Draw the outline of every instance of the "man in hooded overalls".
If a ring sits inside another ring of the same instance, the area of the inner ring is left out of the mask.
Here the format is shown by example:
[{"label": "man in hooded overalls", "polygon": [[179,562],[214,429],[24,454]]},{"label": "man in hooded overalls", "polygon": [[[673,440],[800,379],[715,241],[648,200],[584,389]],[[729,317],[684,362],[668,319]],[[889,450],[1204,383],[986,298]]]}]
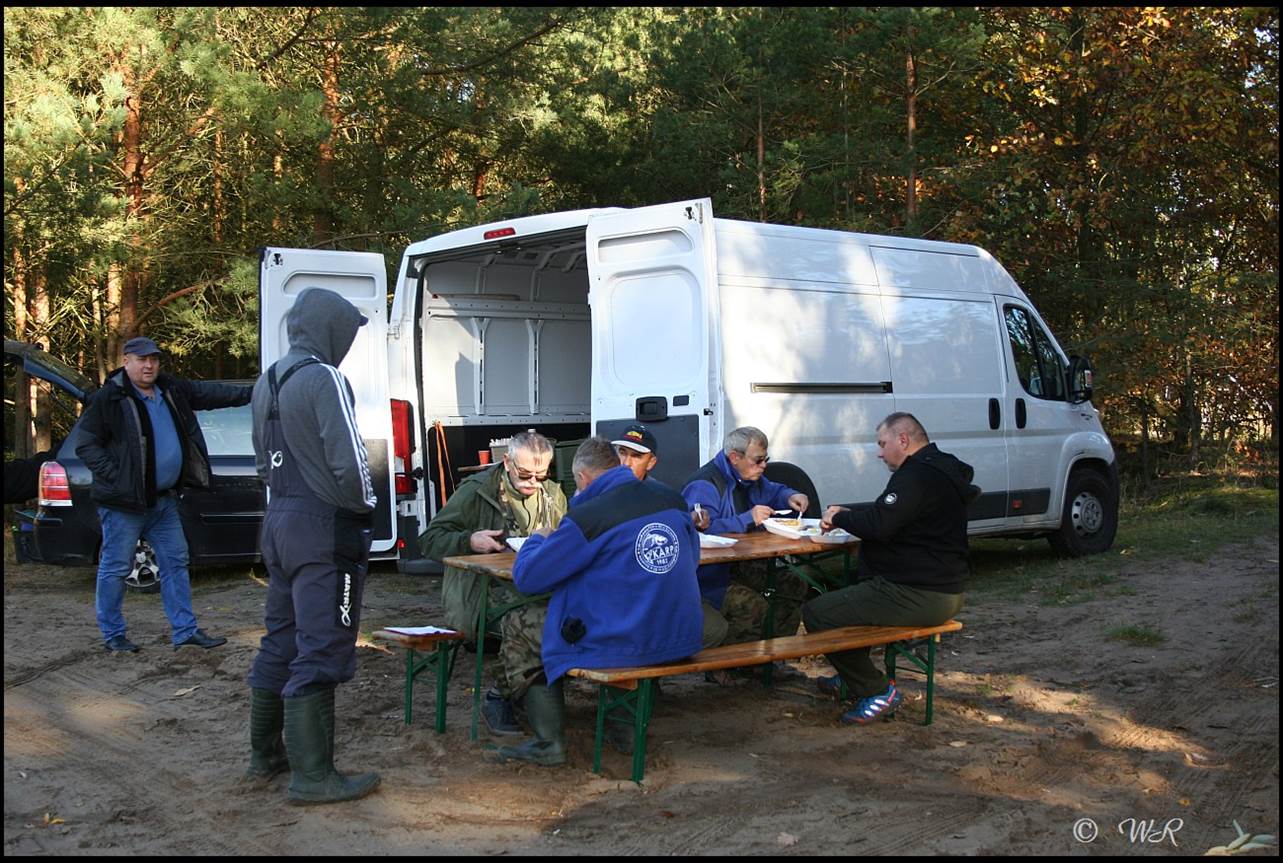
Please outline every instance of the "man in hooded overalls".
[{"label": "man in hooded overalls", "polygon": [[348,380],[337,369],[367,319],[349,301],[329,290],[310,288],[301,292],[286,318],[290,350],[258,379],[253,390],[253,439],[258,471],[268,487],[268,501],[262,535],[262,556],[270,576],[265,612],[266,631],[249,675],[251,690],[251,757],[248,778],[265,780],[290,768],[289,802],[295,804],[329,803],[363,797],[379,785],[378,773],[344,776],[333,767],[335,687],[355,676],[355,645],[371,540],[370,524],[376,502],[366,452],[355,418],[354,397]]}]

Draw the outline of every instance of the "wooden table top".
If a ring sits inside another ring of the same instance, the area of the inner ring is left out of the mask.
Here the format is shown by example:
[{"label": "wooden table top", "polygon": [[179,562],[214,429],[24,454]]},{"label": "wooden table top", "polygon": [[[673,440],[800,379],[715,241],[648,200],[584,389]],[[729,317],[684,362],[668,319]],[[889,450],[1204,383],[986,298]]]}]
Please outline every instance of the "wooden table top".
[{"label": "wooden table top", "polygon": [[[825,544],[813,542],[809,539],[797,540],[762,531],[749,534],[727,534],[730,538],[737,539],[737,544],[727,547],[701,548],[700,565],[721,564],[750,560],[774,558],[786,555],[806,555],[837,550],[853,550],[859,546],[858,540],[843,544]],[[516,553],[509,551],[494,553],[447,557],[442,561],[444,565],[483,575],[487,575],[511,580]]]}]

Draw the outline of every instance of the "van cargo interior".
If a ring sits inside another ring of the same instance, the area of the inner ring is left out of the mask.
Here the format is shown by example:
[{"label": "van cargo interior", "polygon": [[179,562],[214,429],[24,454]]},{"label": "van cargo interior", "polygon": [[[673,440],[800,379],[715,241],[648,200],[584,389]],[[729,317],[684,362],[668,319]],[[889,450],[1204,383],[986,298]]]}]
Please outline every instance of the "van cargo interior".
[{"label": "van cargo interior", "polygon": [[[459,470],[479,464],[478,451],[489,450],[491,441],[531,428],[564,443],[590,434],[591,339],[584,229],[525,238],[509,238],[483,246],[415,259],[406,276],[418,285],[417,372],[428,473],[437,487],[435,507],[442,503],[442,485],[447,496],[467,474]],[[569,465],[554,465],[555,476],[569,478]]]}]

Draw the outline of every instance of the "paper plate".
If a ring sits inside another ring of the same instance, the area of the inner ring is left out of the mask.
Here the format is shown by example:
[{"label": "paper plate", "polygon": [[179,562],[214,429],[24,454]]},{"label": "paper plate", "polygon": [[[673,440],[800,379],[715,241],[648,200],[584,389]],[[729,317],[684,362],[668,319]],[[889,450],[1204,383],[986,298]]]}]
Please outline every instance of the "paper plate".
[{"label": "paper plate", "polygon": [[507,545],[515,552],[520,550],[521,547],[528,537],[510,537],[505,540]]},{"label": "paper plate", "polygon": [[829,532],[816,535],[810,535],[810,541],[821,544],[842,544],[855,541],[859,538],[841,529],[836,529]]},{"label": "paper plate", "polygon": [[716,535],[700,534],[700,548],[715,548],[728,547],[732,546],[739,541],[735,539]]},{"label": "paper plate", "polygon": [[[820,519],[814,518],[805,518],[798,520],[786,520],[771,518],[764,520],[763,525],[767,531],[782,536],[793,539],[798,539],[819,534]],[[785,521],[799,521],[801,525],[797,527],[781,523]]]}]

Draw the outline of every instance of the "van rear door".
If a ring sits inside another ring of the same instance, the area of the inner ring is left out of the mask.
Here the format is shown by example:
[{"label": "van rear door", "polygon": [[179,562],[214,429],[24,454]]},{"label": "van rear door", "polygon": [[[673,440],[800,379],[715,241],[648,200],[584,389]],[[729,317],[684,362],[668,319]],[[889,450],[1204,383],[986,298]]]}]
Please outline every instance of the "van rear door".
[{"label": "van rear door", "polygon": [[629,423],[642,422],[656,435],[660,458],[653,476],[677,489],[715,447],[719,432],[715,400],[720,370],[712,323],[718,319],[712,204],[708,198],[636,209],[590,218],[586,234],[592,338],[591,418],[595,433],[614,440]]},{"label": "van rear door", "polygon": [[263,249],[260,268],[260,363],[264,370],[289,350],[285,317],[300,292],[309,287],[325,288],[345,297],[369,319],[339,367],[349,380],[356,398],[357,421],[367,452],[377,500],[372,553],[387,552],[395,545],[393,510],[395,502],[391,464],[392,431],[388,381],[387,308],[386,273],[384,259],[380,254],[273,248]]}]

